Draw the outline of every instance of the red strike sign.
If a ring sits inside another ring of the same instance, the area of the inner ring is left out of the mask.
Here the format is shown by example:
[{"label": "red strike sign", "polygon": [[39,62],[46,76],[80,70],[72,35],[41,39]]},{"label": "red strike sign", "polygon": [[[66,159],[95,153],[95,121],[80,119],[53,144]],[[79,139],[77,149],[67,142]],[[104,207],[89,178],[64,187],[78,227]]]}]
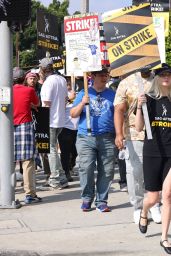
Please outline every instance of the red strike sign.
[{"label": "red strike sign", "polygon": [[91,30],[89,29],[95,25],[93,24],[97,24],[98,22],[98,16],[86,16],[88,17],[84,17],[76,18],[66,19],[64,22],[65,33],[77,32],[82,31],[86,31]]}]

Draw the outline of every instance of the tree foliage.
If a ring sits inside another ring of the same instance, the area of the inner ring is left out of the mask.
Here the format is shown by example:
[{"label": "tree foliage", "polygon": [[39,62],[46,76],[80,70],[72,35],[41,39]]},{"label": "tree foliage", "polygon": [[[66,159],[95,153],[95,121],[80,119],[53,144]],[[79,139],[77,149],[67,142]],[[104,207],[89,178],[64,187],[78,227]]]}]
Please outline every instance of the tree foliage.
[{"label": "tree foliage", "polygon": [[[20,33],[19,47],[20,57],[20,66],[25,67],[35,66],[38,62],[36,58],[36,48],[37,40],[36,19],[36,13],[38,8],[41,8],[45,10],[51,14],[56,15],[58,20],[58,28],[57,28],[60,32],[61,28],[61,25],[65,16],[70,15],[68,12],[69,4],[69,0],[63,0],[63,2],[58,1],[56,0],[52,0],[52,3],[47,7],[43,6],[39,1],[33,0],[32,0],[32,4],[31,19],[29,26],[25,27],[22,33]],[[166,60],[169,65],[171,65],[171,43],[170,45],[171,39],[171,18],[170,20],[169,31],[169,35],[166,39]],[[14,57],[13,62],[15,66],[16,64],[16,36],[14,33]],[[73,14],[79,14],[80,12],[78,11]],[[62,46],[60,46],[61,50]],[[171,11],[170,14],[171,16]]]},{"label": "tree foliage", "polygon": [[[35,66],[38,62],[36,58],[36,49],[37,39],[36,18],[36,13],[38,8],[40,8],[45,10],[49,13],[57,16],[58,22],[58,28],[56,29],[60,30],[61,29],[61,25],[63,22],[64,16],[65,16],[69,15],[68,10],[69,4],[69,0],[65,0],[61,3],[60,1],[54,0],[52,2],[47,8],[40,3],[39,1],[33,0],[32,1],[31,20],[29,25],[24,28],[23,30],[24,31],[19,33],[19,39],[20,37],[19,44],[19,52],[20,66],[24,68],[28,67]],[[16,34],[14,34],[14,57],[13,61],[14,67],[16,64]]]},{"label": "tree foliage", "polygon": [[169,35],[166,39],[166,59],[167,65],[168,63],[171,67],[171,11],[170,13],[169,17],[170,15],[169,24]]}]

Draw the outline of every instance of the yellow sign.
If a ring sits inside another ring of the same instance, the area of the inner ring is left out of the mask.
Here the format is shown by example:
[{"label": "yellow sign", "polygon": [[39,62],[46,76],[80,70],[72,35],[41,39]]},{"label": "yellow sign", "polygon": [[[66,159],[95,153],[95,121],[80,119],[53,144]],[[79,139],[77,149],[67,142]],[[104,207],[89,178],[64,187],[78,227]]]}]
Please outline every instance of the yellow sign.
[{"label": "yellow sign", "polygon": [[108,49],[109,59],[111,63],[116,60],[133,51],[143,45],[147,43],[153,39],[156,38],[156,35],[152,24],[142,29],[123,40],[117,44]]},{"label": "yellow sign", "polygon": [[108,53],[111,70],[111,76],[121,76],[139,69],[145,66],[153,68],[161,64],[158,46],[157,42],[156,33],[154,27],[153,20],[149,3],[145,3],[135,6],[127,7],[122,9],[111,11],[103,14],[102,18],[104,23],[103,22],[104,31]]}]

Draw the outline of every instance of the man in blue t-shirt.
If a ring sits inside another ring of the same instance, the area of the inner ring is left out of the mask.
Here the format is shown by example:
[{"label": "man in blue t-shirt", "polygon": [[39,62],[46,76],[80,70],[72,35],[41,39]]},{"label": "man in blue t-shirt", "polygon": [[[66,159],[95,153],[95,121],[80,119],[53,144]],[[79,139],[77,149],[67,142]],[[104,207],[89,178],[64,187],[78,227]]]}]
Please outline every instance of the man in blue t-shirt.
[{"label": "man in blue t-shirt", "polygon": [[[79,157],[79,162],[80,166],[79,170],[80,176],[80,183],[82,190],[82,200],[83,200],[81,208],[84,211],[90,211],[92,203],[96,195],[95,201],[96,209],[102,212],[109,212],[110,210],[107,204],[108,192],[113,179],[114,174],[115,152],[114,140],[115,136],[113,116],[114,111],[114,107],[113,105],[115,92],[112,90],[105,87],[109,77],[108,68],[104,68],[100,71],[92,72],[92,78],[94,81],[93,86],[88,89],[89,96],[84,96],[84,90],[80,91],[75,99],[71,113],[72,117],[80,117],[78,128],[77,141],[76,145]],[[86,109],[85,105],[89,102],[90,109],[91,136],[88,135],[87,130],[86,113]],[[96,194],[95,191],[95,178],[94,173],[96,169],[96,165],[97,167]]]}]

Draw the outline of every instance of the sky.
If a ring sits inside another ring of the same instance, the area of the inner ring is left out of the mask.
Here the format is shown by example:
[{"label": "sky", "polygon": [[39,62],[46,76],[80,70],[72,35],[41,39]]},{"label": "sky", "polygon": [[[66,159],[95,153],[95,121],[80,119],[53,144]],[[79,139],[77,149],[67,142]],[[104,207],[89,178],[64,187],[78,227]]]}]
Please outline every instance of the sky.
[{"label": "sky", "polygon": [[[104,12],[107,11],[108,11],[121,8],[124,7],[133,5],[132,4],[132,0],[89,0],[89,12],[98,12],[99,14]],[[70,0],[69,14],[71,15],[76,11],[81,11],[81,1],[83,0]],[[39,0],[40,2],[46,6],[47,6],[53,1],[51,0]]]}]

